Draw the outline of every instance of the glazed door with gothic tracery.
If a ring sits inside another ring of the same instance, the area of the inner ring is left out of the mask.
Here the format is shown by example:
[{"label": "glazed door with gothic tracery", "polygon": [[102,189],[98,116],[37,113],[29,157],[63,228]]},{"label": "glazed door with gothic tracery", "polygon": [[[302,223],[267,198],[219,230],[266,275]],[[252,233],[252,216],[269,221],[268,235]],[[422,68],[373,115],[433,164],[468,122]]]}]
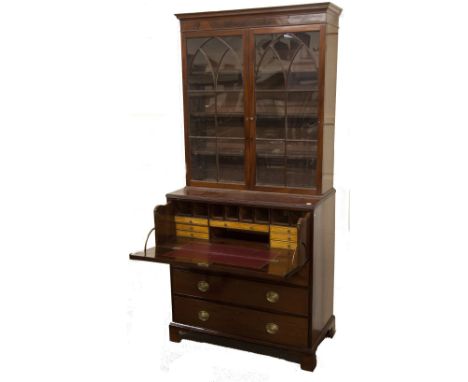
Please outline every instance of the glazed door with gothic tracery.
[{"label": "glazed door with gothic tracery", "polygon": [[188,112],[188,125],[190,180],[209,183],[245,184],[245,160],[244,93],[245,84],[244,71],[244,35],[221,34],[212,36],[186,38],[186,85],[187,89],[186,100]]},{"label": "glazed door with gothic tracery", "polygon": [[317,156],[319,133],[319,88],[320,30],[273,33],[252,32],[251,36],[254,40],[254,98],[255,120],[255,186],[260,187],[295,188],[310,189],[316,187]]}]

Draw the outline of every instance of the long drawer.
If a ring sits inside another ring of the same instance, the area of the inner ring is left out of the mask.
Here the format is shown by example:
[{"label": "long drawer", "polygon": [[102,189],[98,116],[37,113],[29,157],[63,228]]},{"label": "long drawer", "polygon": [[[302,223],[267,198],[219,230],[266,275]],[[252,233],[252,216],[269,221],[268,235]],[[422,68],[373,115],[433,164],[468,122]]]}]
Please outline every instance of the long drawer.
[{"label": "long drawer", "polygon": [[308,294],[306,289],[266,283],[244,280],[225,276],[221,276],[175,269],[172,270],[172,292],[176,294],[201,298],[233,304],[241,305],[254,308],[274,310],[280,312],[307,316],[308,312]]},{"label": "long drawer", "polygon": [[262,232],[269,232],[269,225],[252,223],[234,222],[225,221],[221,220],[210,220],[209,224],[213,227],[217,227],[234,229],[251,231]]},{"label": "long drawer", "polygon": [[239,308],[197,299],[177,296],[173,296],[173,318],[174,322],[216,331],[227,334],[268,342],[302,348],[307,347],[308,329],[307,319],[289,315],[262,312],[250,309]]}]

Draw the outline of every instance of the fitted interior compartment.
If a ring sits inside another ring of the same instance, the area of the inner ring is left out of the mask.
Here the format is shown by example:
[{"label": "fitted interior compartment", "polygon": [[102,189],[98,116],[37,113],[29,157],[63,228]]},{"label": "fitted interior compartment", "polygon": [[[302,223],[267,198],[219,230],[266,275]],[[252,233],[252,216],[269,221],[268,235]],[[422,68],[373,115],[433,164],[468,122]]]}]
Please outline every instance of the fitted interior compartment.
[{"label": "fitted interior compartment", "polygon": [[192,203],[188,202],[179,201],[175,201],[174,203],[173,201],[175,215],[184,216],[193,216]]},{"label": "fitted interior compartment", "polygon": [[254,220],[254,209],[250,207],[240,207],[240,221],[243,222],[253,222]]},{"label": "fitted interior compartment", "polygon": [[220,205],[210,205],[210,217],[211,219],[222,220],[224,219],[224,206]]},{"label": "fitted interior compartment", "polygon": [[267,248],[269,243],[269,232],[259,232],[242,230],[225,228],[217,227],[210,227],[210,237],[213,242],[235,244],[250,244],[248,245],[256,244]]},{"label": "fitted interior compartment", "polygon": [[275,210],[271,210],[271,224],[288,226],[289,224],[289,212],[286,210],[273,209]]},{"label": "fitted interior compartment", "polygon": [[270,214],[268,209],[266,208],[255,208],[255,222],[258,223],[268,224],[270,221]]},{"label": "fitted interior compartment", "polygon": [[203,217],[207,218],[208,216],[208,205],[201,203],[194,203],[192,207],[193,207],[193,215],[196,217]]},{"label": "fitted interior compartment", "polygon": [[295,226],[297,225],[300,218],[304,216],[303,212],[299,211],[289,211],[289,225],[291,226]]},{"label": "fitted interior compartment", "polygon": [[237,206],[227,205],[229,206],[225,206],[225,219],[227,220],[234,221],[238,221],[239,219],[239,207]]}]

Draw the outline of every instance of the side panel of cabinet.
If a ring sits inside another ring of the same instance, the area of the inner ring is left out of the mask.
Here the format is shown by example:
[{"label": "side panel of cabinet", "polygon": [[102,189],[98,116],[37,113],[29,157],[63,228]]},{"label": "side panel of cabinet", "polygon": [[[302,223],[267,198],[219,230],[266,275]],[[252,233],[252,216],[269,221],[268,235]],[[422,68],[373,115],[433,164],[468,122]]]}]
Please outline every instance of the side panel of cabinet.
[{"label": "side panel of cabinet", "polygon": [[338,28],[332,25],[326,25],[325,30],[324,56],[326,70],[324,74],[324,97],[322,130],[323,138],[323,144],[322,167],[321,173],[322,193],[326,192],[333,187],[334,144],[335,114],[336,87],[337,67]]},{"label": "side panel of cabinet", "polygon": [[335,195],[332,195],[314,209],[313,224],[313,234],[312,275],[311,279],[312,287],[312,302],[312,320],[311,341],[312,345],[319,338],[320,334],[333,314],[334,267],[335,218]]}]

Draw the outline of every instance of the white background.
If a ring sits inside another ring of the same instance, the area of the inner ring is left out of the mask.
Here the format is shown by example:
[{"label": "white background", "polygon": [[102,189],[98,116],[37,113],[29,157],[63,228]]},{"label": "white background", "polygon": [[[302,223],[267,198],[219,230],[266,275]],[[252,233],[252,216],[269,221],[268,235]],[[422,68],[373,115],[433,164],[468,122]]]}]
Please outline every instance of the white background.
[{"label": "white background", "polygon": [[179,25],[173,13],[289,4],[288,0],[199,1],[116,0],[40,1],[1,1],[0,6],[0,381],[174,381],[179,380],[202,381],[321,381],[468,380],[466,362],[468,333],[467,282],[467,108],[467,13],[463,1],[339,1],[344,10],[340,22],[336,131],[336,157],[337,219],[335,308],[338,332],[333,340],[325,340],[318,351],[318,365],[314,374],[302,372],[297,364],[240,351],[185,341],[180,344],[169,343],[167,326],[170,320],[169,277],[168,266],[128,261],[128,252],[141,248],[152,219],[152,207],[164,202],[164,194],[184,186],[184,170]]}]

